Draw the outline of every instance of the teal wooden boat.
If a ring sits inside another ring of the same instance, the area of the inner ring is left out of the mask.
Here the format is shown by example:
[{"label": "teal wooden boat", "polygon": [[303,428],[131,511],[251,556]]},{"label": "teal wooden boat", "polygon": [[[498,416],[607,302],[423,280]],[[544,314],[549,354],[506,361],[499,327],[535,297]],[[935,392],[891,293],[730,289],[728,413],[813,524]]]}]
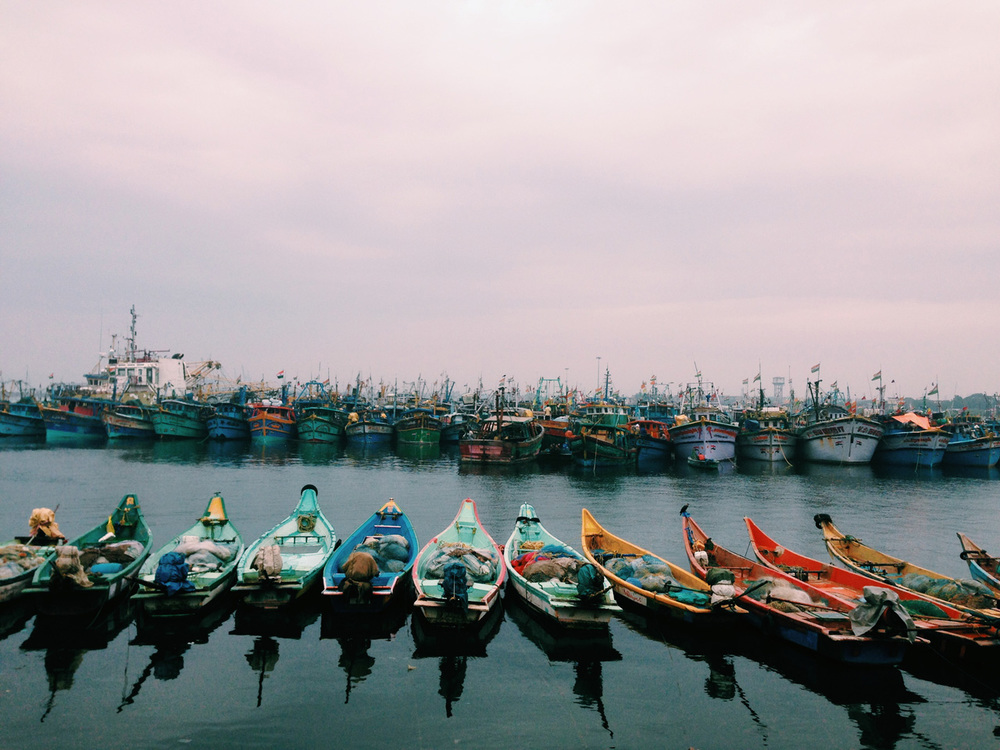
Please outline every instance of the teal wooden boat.
[{"label": "teal wooden boat", "polygon": [[247,547],[237,565],[237,581],[233,590],[245,604],[266,609],[275,609],[289,605],[307,592],[319,579],[336,543],[336,537],[333,527],[319,509],[316,486],[306,484],[302,489],[298,505],[290,515]]},{"label": "teal wooden boat", "polygon": [[433,409],[420,407],[406,410],[396,421],[394,427],[397,443],[403,445],[439,445],[441,440],[442,422],[435,414]]},{"label": "teal wooden boat", "polygon": [[511,584],[518,596],[531,608],[561,625],[577,628],[604,628],[614,613],[622,611],[615,602],[613,593],[599,569],[574,549],[549,533],[542,525],[532,505],[523,503],[512,533],[504,547],[504,558]]},{"label": "teal wooden boat", "polygon": [[133,597],[147,615],[187,615],[196,613],[215,601],[235,584],[237,563],[244,550],[243,539],[228,517],[221,493],[215,493],[209,501],[204,513],[192,527],[178,535],[147,559],[139,572],[138,581],[141,588]]},{"label": "teal wooden boat", "polygon": [[[323,594],[335,609],[353,612],[379,612],[410,591],[412,569],[419,549],[417,538],[410,521],[394,500],[392,498],[356,529],[334,552],[324,569]],[[349,557],[354,551],[362,551],[372,555],[378,566],[377,575],[368,581],[350,581],[342,568]]]},{"label": "teal wooden boat", "polygon": [[[453,522],[434,538],[421,550],[413,569],[414,587],[417,595],[415,606],[428,622],[439,625],[460,627],[480,623],[499,603],[508,574],[498,546],[480,522],[474,501],[465,498]],[[464,575],[458,581],[450,575],[456,565],[465,567]]]},{"label": "teal wooden boat", "polygon": [[159,408],[151,414],[154,430],[157,437],[162,438],[187,439],[202,439],[207,437],[208,429],[207,420],[213,411],[211,406],[193,401],[178,399],[164,399],[159,403]]},{"label": "teal wooden boat", "polygon": [[143,516],[135,494],[126,494],[107,519],[65,545],[56,548],[56,558],[39,568],[25,594],[37,596],[39,613],[51,615],[74,615],[95,614],[131,594],[136,586],[135,576],[151,552],[152,540],[149,528]]}]

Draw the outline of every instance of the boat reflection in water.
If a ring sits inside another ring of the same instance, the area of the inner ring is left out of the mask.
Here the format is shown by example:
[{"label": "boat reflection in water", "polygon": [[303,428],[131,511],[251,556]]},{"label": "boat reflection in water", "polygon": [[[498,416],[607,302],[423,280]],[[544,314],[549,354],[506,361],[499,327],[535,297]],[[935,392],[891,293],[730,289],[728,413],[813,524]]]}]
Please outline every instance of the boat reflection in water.
[{"label": "boat reflection in water", "polygon": [[322,612],[320,639],[336,639],[342,650],[338,665],[346,674],[345,704],[349,702],[352,689],[362,683],[372,674],[375,658],[368,653],[373,640],[392,640],[405,623],[412,605],[413,595],[389,605],[389,610],[371,613],[352,613],[334,612],[327,607]]},{"label": "boat reflection in water", "polygon": [[898,668],[890,666],[868,666],[843,664],[808,651],[766,642],[749,629],[733,630],[724,640],[687,629],[672,627],[628,610],[622,617],[630,629],[678,650],[686,659],[703,662],[708,669],[703,689],[710,698],[727,701],[738,700],[746,709],[761,735],[762,742],[767,743],[768,726],[738,682],[738,666],[747,661],[794,683],[844,709],[847,716],[857,727],[859,744],[863,747],[893,748],[904,738],[913,736],[916,719],[916,706],[925,703],[926,699],[908,689]]},{"label": "boat reflection in water", "polygon": [[610,629],[605,628],[592,630],[567,629],[542,621],[516,597],[510,597],[505,600],[505,611],[508,618],[513,621],[523,635],[537,647],[551,661],[572,663],[575,677],[573,687],[575,702],[583,708],[596,710],[602,726],[613,740],[614,734],[610,727],[603,699],[603,680],[602,661],[621,661],[622,655],[613,647]]},{"label": "boat reflection in water", "polygon": [[211,634],[230,618],[235,608],[235,603],[230,597],[223,601],[216,602],[205,611],[191,616],[163,616],[157,617],[145,615],[140,607],[136,615],[136,635],[129,643],[130,647],[154,647],[147,664],[119,705],[117,710],[120,714],[125,707],[134,704],[143,686],[151,676],[160,681],[177,679],[184,666],[184,655],[193,644],[207,644]]},{"label": "boat reflection in water", "polygon": [[411,630],[416,648],[413,654],[414,659],[439,657],[440,678],[439,693],[445,700],[446,717],[451,718],[453,706],[462,696],[469,659],[483,658],[487,657],[487,646],[499,630],[503,619],[503,607],[499,605],[492,608],[489,614],[473,626],[462,628],[436,627],[419,616],[411,616]]},{"label": "boat reflection in water", "polygon": [[441,455],[441,447],[439,443],[397,443],[395,450],[396,456],[405,464],[411,464],[432,461],[439,459]]},{"label": "boat reflection in water", "polygon": [[36,616],[32,631],[20,648],[25,651],[45,651],[44,665],[48,681],[49,695],[40,722],[44,722],[55,706],[57,695],[60,691],[68,691],[74,686],[74,678],[88,652],[106,649],[130,623],[134,614],[134,606],[127,600],[92,621],[78,621],[60,617]]},{"label": "boat reflection in water", "polygon": [[300,640],[305,629],[320,617],[319,603],[316,596],[308,596],[283,609],[271,610],[241,605],[236,607],[233,629],[229,635],[255,636],[251,648],[245,655],[245,659],[258,678],[256,704],[259,709],[262,705],[264,680],[275,669],[279,656],[279,639]]}]

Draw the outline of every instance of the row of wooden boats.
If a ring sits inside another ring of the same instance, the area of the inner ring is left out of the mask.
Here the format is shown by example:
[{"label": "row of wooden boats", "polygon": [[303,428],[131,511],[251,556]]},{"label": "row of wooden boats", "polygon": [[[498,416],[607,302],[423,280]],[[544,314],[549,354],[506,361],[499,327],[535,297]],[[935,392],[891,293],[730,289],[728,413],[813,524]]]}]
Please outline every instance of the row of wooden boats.
[{"label": "row of wooden boats", "polygon": [[316,487],[305,485],[293,513],[245,548],[218,492],[194,525],[152,554],[150,534],[134,494],[126,495],[107,519],[65,545],[50,514],[35,512],[32,536],[3,548],[22,558],[39,557],[19,575],[0,577],[0,602],[22,595],[35,598],[40,612],[48,614],[91,614],[132,594],[151,616],[197,614],[228,590],[250,608],[283,609],[316,586],[338,613],[376,614],[411,604],[429,626],[467,630],[479,627],[498,609],[506,586],[542,619],[563,630],[603,628],[624,604],[690,627],[734,627],[743,621],[786,642],[847,664],[893,665],[915,650],[927,650],[950,662],[968,667],[1000,664],[999,561],[960,533],[962,552],[974,579],[961,581],[880,552],[841,532],[825,514],[815,517],[835,566],[788,550],[746,517],[753,557],[745,557],[720,545],[682,508],[682,534],[689,570],[613,534],[583,508],[579,551],[547,532],[531,504],[523,503],[506,543],[501,547],[481,524],[474,500],[464,499],[454,520],[420,549],[411,523],[395,501],[391,499],[341,542],[319,508]]}]

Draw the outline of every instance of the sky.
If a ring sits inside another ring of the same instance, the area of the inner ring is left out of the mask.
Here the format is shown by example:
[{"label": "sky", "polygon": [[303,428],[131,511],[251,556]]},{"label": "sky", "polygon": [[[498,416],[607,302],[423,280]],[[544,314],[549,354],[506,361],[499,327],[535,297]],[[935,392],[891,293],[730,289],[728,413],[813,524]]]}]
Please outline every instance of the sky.
[{"label": "sky", "polygon": [[138,312],[138,346],[221,363],[225,377],[322,379],[395,383],[452,381],[459,392],[507,376],[524,387],[548,377],[593,390],[609,372],[613,388],[633,394],[652,378],[675,391],[702,375],[728,394],[739,394],[745,379],[785,377],[800,394],[816,363],[823,383],[870,395],[880,370],[891,394],[919,396],[938,383],[941,397],[1000,391],[1000,207],[1000,4],[993,2],[672,2],[513,2],[11,2],[0,7],[0,379],[80,382]]}]

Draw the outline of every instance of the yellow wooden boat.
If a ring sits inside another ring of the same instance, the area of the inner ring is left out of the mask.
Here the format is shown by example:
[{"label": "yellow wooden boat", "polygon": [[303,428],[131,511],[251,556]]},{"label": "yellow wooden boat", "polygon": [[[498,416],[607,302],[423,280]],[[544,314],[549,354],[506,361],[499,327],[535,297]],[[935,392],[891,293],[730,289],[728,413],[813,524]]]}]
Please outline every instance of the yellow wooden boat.
[{"label": "yellow wooden boat", "polygon": [[[582,552],[589,562],[597,566],[610,583],[619,601],[626,601],[664,617],[687,622],[702,622],[729,614],[731,610],[711,606],[711,587],[688,571],[656,555],[609,532],[601,526],[587,509],[582,509]],[[669,569],[669,575],[660,574],[666,579],[661,591],[654,591],[635,584],[642,579],[619,575],[615,570],[621,571],[613,561],[644,562],[655,570]]]}]

